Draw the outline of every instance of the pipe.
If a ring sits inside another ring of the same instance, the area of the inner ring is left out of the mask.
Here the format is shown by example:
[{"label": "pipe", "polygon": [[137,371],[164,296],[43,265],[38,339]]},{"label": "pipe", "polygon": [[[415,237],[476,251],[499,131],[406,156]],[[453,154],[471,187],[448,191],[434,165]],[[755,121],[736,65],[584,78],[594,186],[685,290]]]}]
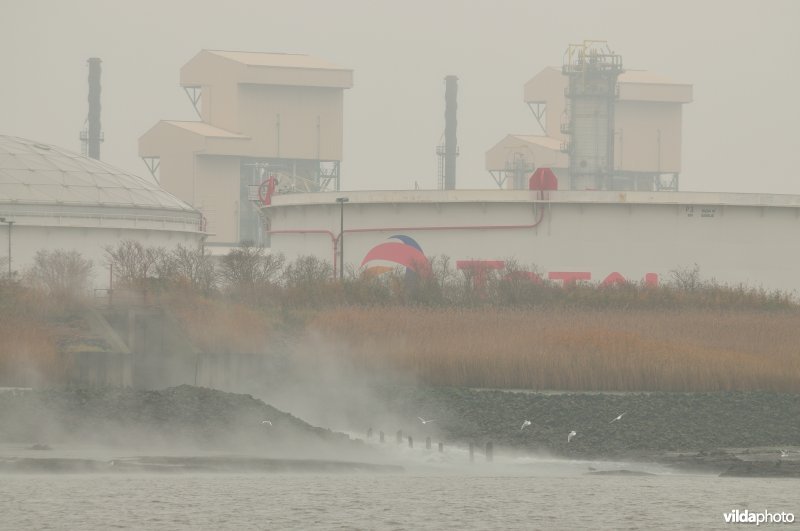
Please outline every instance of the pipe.
[{"label": "pipe", "polygon": [[[332,231],[325,229],[286,229],[272,230],[266,231],[270,234],[328,234],[331,239],[333,250],[333,258],[334,278],[336,278],[337,268],[336,259],[339,237],[344,233],[388,232],[405,231],[425,231],[448,230],[502,230],[525,229],[535,228],[543,221],[544,213],[544,209],[540,206],[537,210],[537,219],[531,224],[503,225],[474,225],[452,226],[427,226],[405,227],[376,227],[366,228],[344,229],[340,236],[336,236]],[[539,199],[543,199],[543,192],[539,191]]]},{"label": "pipe", "polygon": [[[423,231],[446,230],[499,230],[536,228],[543,221],[544,212],[544,208],[537,208],[538,218],[531,224],[505,225],[474,225],[452,226],[432,226],[410,227],[379,227],[355,229],[345,229],[344,232],[358,233],[361,232],[383,232],[406,231]],[[539,190],[539,199],[543,199],[543,192]]]}]

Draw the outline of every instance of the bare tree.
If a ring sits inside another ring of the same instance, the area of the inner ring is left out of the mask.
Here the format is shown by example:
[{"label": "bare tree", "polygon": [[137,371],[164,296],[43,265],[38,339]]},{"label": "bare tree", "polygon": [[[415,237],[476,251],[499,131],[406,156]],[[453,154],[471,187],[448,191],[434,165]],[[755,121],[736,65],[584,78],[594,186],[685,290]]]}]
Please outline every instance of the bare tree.
[{"label": "bare tree", "polygon": [[105,248],[108,263],[113,267],[115,279],[124,285],[131,287],[143,287],[147,279],[155,277],[156,268],[161,252],[154,248],[145,248],[140,242],[132,240],[121,241],[116,247],[109,246]]},{"label": "bare tree", "polygon": [[193,289],[208,293],[215,289],[217,282],[217,273],[211,258],[202,248],[191,249],[179,244],[167,257],[170,264],[170,279],[175,282],[189,285]]},{"label": "bare tree", "polygon": [[695,263],[692,267],[684,267],[675,269],[670,271],[670,284],[679,289],[687,291],[695,291],[701,289],[705,285],[700,276],[700,269],[699,265]]},{"label": "bare tree", "polygon": [[91,260],[83,258],[81,254],[75,251],[59,250],[40,250],[35,255],[33,265],[26,274],[27,281],[44,290],[51,296],[65,301],[75,300],[84,295],[88,291],[93,268]]},{"label": "bare tree", "polygon": [[283,254],[272,254],[262,247],[255,246],[248,244],[243,244],[240,248],[232,250],[222,258],[222,276],[230,287],[235,290],[249,289],[253,287],[276,284],[279,280],[283,271],[285,260]]},{"label": "bare tree", "polygon": [[285,268],[283,276],[288,287],[313,284],[321,285],[331,280],[332,276],[332,268],[331,264],[312,255],[300,257]]}]

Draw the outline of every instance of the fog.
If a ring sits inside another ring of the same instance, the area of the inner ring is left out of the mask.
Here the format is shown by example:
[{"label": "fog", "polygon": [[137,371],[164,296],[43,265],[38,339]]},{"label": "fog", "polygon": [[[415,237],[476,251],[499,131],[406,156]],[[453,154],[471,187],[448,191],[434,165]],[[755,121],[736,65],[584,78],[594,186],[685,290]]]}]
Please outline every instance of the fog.
[{"label": "fog", "polygon": [[0,57],[4,81],[0,86],[0,133],[35,139],[77,151],[87,109],[87,57],[97,56],[103,59],[102,90],[103,160],[143,176],[148,172],[137,154],[137,139],[160,119],[197,119],[178,82],[178,69],[202,48],[307,53],[354,70],[355,86],[345,92],[344,152],[341,183],[344,189],[395,189],[436,187],[436,148],[444,128],[444,75],[459,76],[458,188],[491,188],[495,185],[484,168],[484,153],[507,133],[538,134],[538,125],[522,100],[522,85],[545,66],[559,65],[567,44],[585,39],[607,40],[629,68],[643,68],[694,86],[694,101],[684,106],[682,190],[800,193],[800,182],[794,176],[800,160],[800,104],[795,94],[800,74],[794,66],[800,53],[800,35],[796,30],[800,4],[793,1],[704,2],[574,1],[549,3],[513,0],[490,3],[405,1],[396,3],[368,1],[226,2],[193,1],[112,3],[99,1],[61,2],[4,1],[0,21]]}]

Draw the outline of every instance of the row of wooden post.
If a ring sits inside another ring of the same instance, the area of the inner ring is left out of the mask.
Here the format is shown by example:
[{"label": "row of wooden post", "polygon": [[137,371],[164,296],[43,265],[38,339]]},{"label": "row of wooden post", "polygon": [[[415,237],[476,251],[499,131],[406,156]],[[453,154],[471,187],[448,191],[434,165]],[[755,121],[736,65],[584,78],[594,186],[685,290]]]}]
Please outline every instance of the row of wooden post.
[{"label": "row of wooden post", "polygon": [[[485,446],[485,452],[486,460],[489,462],[493,461],[493,442],[487,442]],[[474,443],[469,443],[469,454],[470,462],[474,462]],[[402,430],[398,430],[396,433],[396,438],[397,444],[402,444],[403,440]],[[426,449],[430,450],[432,444],[431,437],[426,437]],[[385,435],[383,431],[379,431],[379,437],[380,443],[385,443]],[[407,440],[409,448],[413,448],[413,438],[408,435]],[[438,450],[441,454],[443,451],[443,442],[438,442]],[[368,438],[372,438],[372,429],[370,428],[367,433]]]}]

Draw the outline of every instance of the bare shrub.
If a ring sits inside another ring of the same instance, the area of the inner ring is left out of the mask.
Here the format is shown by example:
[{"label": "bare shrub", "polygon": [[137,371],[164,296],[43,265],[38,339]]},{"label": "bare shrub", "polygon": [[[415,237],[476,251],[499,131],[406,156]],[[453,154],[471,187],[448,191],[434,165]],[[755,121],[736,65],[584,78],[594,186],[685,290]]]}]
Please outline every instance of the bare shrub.
[{"label": "bare shrub", "polygon": [[331,264],[312,255],[300,257],[293,262],[287,265],[284,271],[283,277],[288,287],[294,287],[326,284],[332,280],[332,268]]},{"label": "bare shrub", "polygon": [[35,255],[33,265],[26,274],[26,281],[36,287],[43,290],[51,297],[64,302],[74,302],[84,297],[89,290],[93,266],[91,260],[86,259],[79,253],[75,251],[59,250],[40,250]]},{"label": "bare shrub", "polygon": [[283,298],[284,305],[290,307],[316,307],[322,305],[340,304],[344,301],[341,283],[335,282],[332,277],[333,269],[330,263],[312,255],[310,256],[303,256],[288,264],[284,269],[282,278],[284,283]]},{"label": "bare shrub", "polygon": [[166,277],[174,284],[187,287],[205,294],[211,293],[216,287],[218,275],[210,256],[206,254],[203,248],[191,249],[180,244],[167,254],[167,259],[170,263],[170,276]]},{"label": "bare shrub", "polygon": [[125,240],[115,246],[109,246],[105,248],[108,262],[113,268],[115,280],[125,287],[136,288],[142,288],[146,287],[147,280],[155,277],[159,260],[163,255],[163,251],[153,248],[146,248],[140,242],[132,240]]},{"label": "bare shrub", "polygon": [[705,286],[700,276],[700,269],[699,265],[695,263],[690,267],[682,267],[670,271],[669,285],[678,289],[688,291],[696,291]]},{"label": "bare shrub", "polygon": [[232,250],[222,258],[221,274],[230,289],[236,292],[243,292],[256,286],[272,285],[277,283],[282,276],[285,259],[282,254],[272,254],[262,247],[248,244],[243,244],[240,248]]}]

